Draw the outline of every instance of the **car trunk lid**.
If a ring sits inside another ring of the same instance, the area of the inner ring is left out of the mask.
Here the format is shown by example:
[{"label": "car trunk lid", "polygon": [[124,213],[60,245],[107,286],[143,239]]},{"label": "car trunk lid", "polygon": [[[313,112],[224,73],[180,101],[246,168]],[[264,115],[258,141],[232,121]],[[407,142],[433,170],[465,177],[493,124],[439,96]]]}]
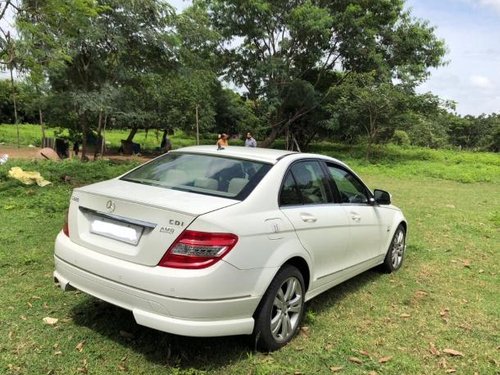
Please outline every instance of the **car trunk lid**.
[{"label": "car trunk lid", "polygon": [[197,216],[237,203],[236,200],[153,186],[146,185],[115,179],[75,189],[71,198],[69,213],[69,233],[72,241],[93,251],[135,263],[152,266],[157,264],[165,253],[182,231],[188,227]]}]

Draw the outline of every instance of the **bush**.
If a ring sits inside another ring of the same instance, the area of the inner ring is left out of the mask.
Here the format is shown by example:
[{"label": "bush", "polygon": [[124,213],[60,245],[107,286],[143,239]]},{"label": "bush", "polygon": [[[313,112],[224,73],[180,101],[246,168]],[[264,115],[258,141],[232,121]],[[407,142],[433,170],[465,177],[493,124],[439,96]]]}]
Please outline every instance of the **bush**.
[{"label": "bush", "polygon": [[409,136],[405,131],[401,130],[395,130],[393,135],[391,139],[391,142],[397,145],[404,146],[409,146],[411,142]]}]

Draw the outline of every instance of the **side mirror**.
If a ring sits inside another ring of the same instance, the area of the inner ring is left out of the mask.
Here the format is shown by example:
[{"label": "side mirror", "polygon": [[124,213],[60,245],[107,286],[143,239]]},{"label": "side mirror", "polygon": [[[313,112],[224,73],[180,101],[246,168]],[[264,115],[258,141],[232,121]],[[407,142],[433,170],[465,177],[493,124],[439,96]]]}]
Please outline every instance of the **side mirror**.
[{"label": "side mirror", "polygon": [[381,205],[390,205],[391,203],[391,194],[386,191],[377,189],[375,189],[374,192],[374,198],[375,202]]}]

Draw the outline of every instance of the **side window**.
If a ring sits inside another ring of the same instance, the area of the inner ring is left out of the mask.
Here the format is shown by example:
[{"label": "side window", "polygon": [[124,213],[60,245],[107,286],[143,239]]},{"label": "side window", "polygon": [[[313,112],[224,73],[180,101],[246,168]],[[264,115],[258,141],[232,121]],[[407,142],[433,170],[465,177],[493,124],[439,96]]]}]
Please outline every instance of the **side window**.
[{"label": "side window", "polygon": [[368,203],[368,198],[366,190],[362,183],[355,177],[349,172],[333,165],[328,165],[328,169],[339,191],[342,203]]},{"label": "side window", "polygon": [[328,196],[325,176],[319,163],[315,161],[305,161],[297,163],[292,166],[291,171],[296,182],[303,204],[309,204],[328,203]]},{"label": "side window", "polygon": [[296,186],[295,181],[290,171],[289,171],[286,176],[280,193],[280,197],[279,202],[280,206],[287,205],[301,205],[302,201],[300,197]]}]

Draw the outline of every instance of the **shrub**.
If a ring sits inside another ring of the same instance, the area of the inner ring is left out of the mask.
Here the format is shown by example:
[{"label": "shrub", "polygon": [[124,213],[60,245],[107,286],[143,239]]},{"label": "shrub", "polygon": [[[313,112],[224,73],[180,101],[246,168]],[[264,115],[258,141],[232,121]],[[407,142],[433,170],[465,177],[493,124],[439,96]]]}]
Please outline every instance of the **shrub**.
[{"label": "shrub", "polygon": [[391,140],[392,143],[402,146],[409,146],[411,142],[409,136],[405,131],[401,130],[395,130]]}]

